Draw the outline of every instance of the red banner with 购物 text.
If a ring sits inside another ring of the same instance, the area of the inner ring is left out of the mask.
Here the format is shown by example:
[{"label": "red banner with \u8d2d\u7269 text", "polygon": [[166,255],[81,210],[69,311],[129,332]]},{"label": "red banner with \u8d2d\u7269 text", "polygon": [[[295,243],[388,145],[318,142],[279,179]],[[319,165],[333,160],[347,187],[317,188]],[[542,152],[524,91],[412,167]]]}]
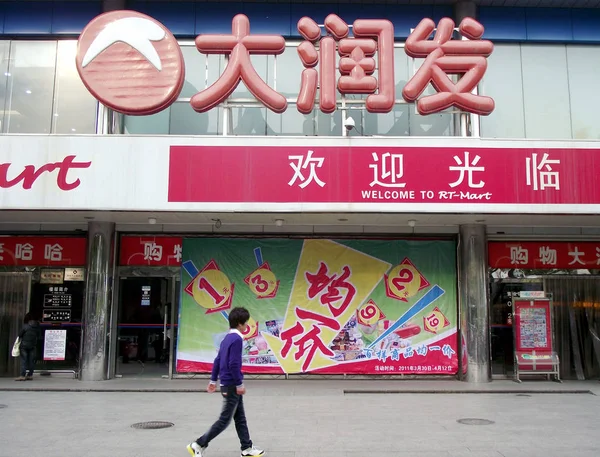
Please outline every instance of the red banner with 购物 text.
[{"label": "red banner with \u8d2d\u7269 text", "polygon": [[182,255],[182,237],[156,236],[131,236],[127,235],[121,237],[119,255],[119,264],[123,266],[180,266]]},{"label": "red banner with \u8d2d\u7269 text", "polygon": [[488,265],[493,268],[513,269],[600,269],[600,242],[559,242],[499,241],[488,243]]}]

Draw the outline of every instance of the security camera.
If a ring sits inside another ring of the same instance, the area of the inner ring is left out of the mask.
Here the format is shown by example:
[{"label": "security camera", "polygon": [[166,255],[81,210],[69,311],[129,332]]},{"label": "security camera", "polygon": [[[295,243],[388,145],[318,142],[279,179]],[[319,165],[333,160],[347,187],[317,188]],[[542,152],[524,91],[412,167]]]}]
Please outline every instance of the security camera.
[{"label": "security camera", "polygon": [[355,122],[353,118],[351,117],[347,117],[344,122],[344,126],[347,131],[350,131],[355,128]]}]

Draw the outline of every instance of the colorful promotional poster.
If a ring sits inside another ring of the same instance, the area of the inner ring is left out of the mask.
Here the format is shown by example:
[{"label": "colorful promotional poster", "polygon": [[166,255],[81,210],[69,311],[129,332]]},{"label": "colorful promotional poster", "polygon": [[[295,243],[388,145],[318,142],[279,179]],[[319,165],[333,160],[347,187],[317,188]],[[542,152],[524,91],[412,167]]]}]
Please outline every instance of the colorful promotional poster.
[{"label": "colorful promotional poster", "polygon": [[190,238],[183,241],[182,289],[177,350],[177,372],[209,372],[222,340],[228,332],[228,313],[233,307],[244,306],[250,311],[251,319],[244,334],[243,368],[246,373],[264,374],[299,373],[332,374],[455,374],[458,370],[456,273],[455,245],[453,241],[437,240],[373,240]]}]

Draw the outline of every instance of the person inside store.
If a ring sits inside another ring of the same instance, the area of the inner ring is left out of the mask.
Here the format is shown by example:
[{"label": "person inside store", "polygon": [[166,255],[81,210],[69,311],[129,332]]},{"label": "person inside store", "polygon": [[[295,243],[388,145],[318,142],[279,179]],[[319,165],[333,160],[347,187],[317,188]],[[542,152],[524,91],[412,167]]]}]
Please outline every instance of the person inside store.
[{"label": "person inside store", "polygon": [[15,381],[29,381],[33,379],[33,375],[36,359],[36,349],[38,342],[41,338],[41,330],[39,322],[32,313],[26,313],[24,320],[24,324],[19,334],[19,337],[21,341],[20,347],[21,369],[21,375]]}]

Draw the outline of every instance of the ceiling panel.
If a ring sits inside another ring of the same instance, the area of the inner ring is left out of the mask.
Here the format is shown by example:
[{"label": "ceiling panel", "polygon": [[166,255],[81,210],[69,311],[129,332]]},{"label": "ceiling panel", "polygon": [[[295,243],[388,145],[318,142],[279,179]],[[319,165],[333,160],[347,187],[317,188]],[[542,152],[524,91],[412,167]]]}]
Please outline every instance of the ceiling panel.
[{"label": "ceiling panel", "polygon": [[583,216],[579,215],[515,215],[413,214],[317,213],[277,213],[203,213],[181,212],[160,213],[138,212],[36,211],[0,211],[0,224],[2,228],[24,224],[42,224],[46,227],[75,224],[79,226],[84,225],[93,220],[114,222],[126,226],[143,226],[152,229],[149,219],[156,219],[156,225],[194,228],[211,227],[218,218],[223,225],[240,226],[276,226],[276,219],[282,219],[284,226],[358,226],[408,227],[411,220],[419,227],[455,227],[462,224],[479,223],[490,226],[521,227],[532,226],[555,227],[600,227],[600,215]]},{"label": "ceiling panel", "polygon": [[[543,7],[555,7],[568,8],[572,7],[581,8],[598,8],[600,5],[600,0],[474,0],[475,3],[482,6],[496,6]],[[418,5],[447,5],[456,3],[456,0],[378,0],[374,1],[370,0],[347,0],[338,2],[341,4],[346,3],[368,4],[379,3],[395,4]],[[248,2],[258,2],[262,3],[266,2],[293,3],[319,3],[318,1],[312,0],[245,0]],[[179,2],[183,0],[146,0],[149,2],[163,2],[167,1],[174,2]],[[219,0],[222,2],[239,2],[239,0]],[[199,2],[214,2],[214,0],[196,0]]]},{"label": "ceiling panel", "polygon": [[[506,6],[541,7],[556,7],[567,8],[571,7],[580,8],[600,8],[600,0],[473,0],[476,4],[484,6]],[[374,1],[370,0],[345,0],[338,3],[348,3],[371,4],[375,3],[423,5],[425,4],[440,5],[454,4],[458,0],[378,0]],[[248,2],[269,3],[319,3],[319,0],[244,0]],[[187,2],[213,2],[216,0],[145,0],[148,2],[170,2],[174,3]],[[99,0],[61,0],[62,2],[77,1],[88,1],[92,3],[98,3]],[[19,0],[26,2],[34,2],[45,1],[50,2],[56,0]],[[238,2],[241,0],[220,0],[220,2]]]}]

